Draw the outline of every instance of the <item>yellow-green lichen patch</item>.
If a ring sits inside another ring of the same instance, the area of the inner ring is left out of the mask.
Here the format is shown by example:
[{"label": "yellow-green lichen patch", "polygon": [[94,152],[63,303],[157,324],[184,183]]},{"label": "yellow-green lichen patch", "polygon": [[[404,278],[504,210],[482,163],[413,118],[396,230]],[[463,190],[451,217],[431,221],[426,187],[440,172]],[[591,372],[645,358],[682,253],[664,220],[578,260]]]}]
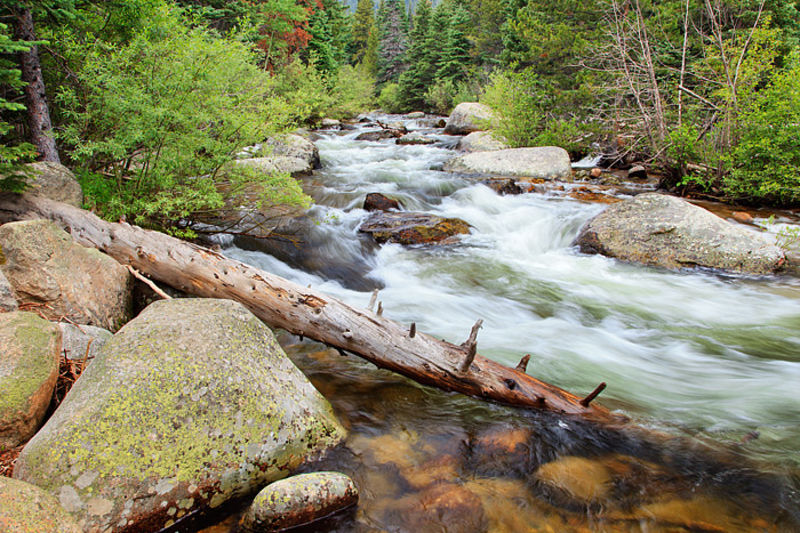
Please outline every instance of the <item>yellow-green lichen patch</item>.
[{"label": "yellow-green lichen patch", "polygon": [[0,477],[0,531],[6,532],[29,533],[79,533],[80,529],[66,511],[60,507],[54,498],[37,487],[17,480]]}]

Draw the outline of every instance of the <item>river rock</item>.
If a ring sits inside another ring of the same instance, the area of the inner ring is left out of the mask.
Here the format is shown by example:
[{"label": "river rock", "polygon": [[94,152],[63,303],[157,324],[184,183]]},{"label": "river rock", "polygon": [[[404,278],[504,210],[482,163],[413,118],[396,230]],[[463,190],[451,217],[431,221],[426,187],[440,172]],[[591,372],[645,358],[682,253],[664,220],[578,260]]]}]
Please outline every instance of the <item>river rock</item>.
[{"label": "river rock", "polygon": [[612,488],[612,473],[602,461],[576,456],[566,456],[540,466],[535,475],[537,481],[551,488],[564,493],[568,497],[583,503],[590,503],[606,499]]},{"label": "river rock", "polygon": [[420,493],[400,502],[398,506],[399,512],[407,531],[424,532],[445,531],[449,533],[482,533],[490,530],[481,499],[474,493],[462,485],[444,482],[433,485]]},{"label": "river rock", "polygon": [[339,443],[345,436],[328,403],[283,353],[270,330],[241,304],[227,300],[201,299],[174,299],[155,302],[124,327],[103,348],[98,357],[89,365],[49,421],[23,449],[13,475],[18,478],[38,485],[56,497],[86,532],[157,531],[194,510],[217,507],[230,499],[248,494],[284,476],[303,463]]},{"label": "river rock", "polygon": [[409,113],[406,115],[408,119],[421,119],[425,118],[425,113],[421,111],[416,111]]},{"label": "river rock", "polygon": [[761,235],[738,225],[733,224],[680,198],[654,193],[648,193],[612,205],[583,226],[576,241],[583,253],[598,253],[628,261],[669,268],[706,267],[744,273],[767,274],[780,270],[785,262],[784,252]]},{"label": "river rock", "polygon": [[12,448],[27,441],[39,427],[50,403],[58,375],[61,333],[57,325],[47,321],[33,313],[16,311],[0,314],[0,389],[0,448]]},{"label": "river rock", "polygon": [[0,266],[12,286],[20,304],[45,304],[37,309],[53,321],[65,316],[76,323],[96,325],[114,331],[127,321],[131,314],[133,279],[127,269],[110,257],[93,248],[86,248],[75,243],[71,237],[52,222],[44,220],[33,220],[8,223],[0,226],[0,242],[6,262]]},{"label": "river rock", "polygon": [[306,165],[302,172],[307,174],[320,167],[320,157],[318,148],[314,143],[299,135],[293,133],[269,138],[264,144],[267,150],[271,150],[270,156],[276,157],[285,157],[303,160]]},{"label": "river rock", "polygon": [[470,226],[465,221],[455,218],[446,218],[424,213],[414,212],[377,212],[372,215],[359,227],[359,231],[370,234],[379,244],[389,242],[407,245],[436,243],[448,240],[459,234],[466,234],[470,232]]},{"label": "river rock", "polygon": [[[6,312],[15,311],[19,308],[16,299],[13,289],[1,269],[0,270],[0,312]],[[0,266],[3,262],[2,251],[0,247]]]},{"label": "river rock", "polygon": [[60,506],[55,498],[36,486],[17,480],[0,476],[0,531],[7,533],[81,533],[81,529],[70,515]]},{"label": "river rock", "polygon": [[452,159],[445,164],[444,170],[472,174],[485,174],[526,178],[551,180],[558,179],[565,180],[571,176],[571,167],[568,153],[564,149],[556,147],[531,147],[509,149],[487,152],[474,152]]},{"label": "river rock", "polygon": [[533,436],[532,430],[525,428],[518,428],[508,425],[496,425],[477,434],[470,444],[470,462],[478,475],[485,477],[518,477],[523,478],[529,475],[536,466],[531,463],[532,451],[531,443]]},{"label": "river rock", "polygon": [[491,108],[483,104],[471,102],[465,102],[457,105],[450,115],[445,126],[445,133],[451,134],[462,135],[477,131],[485,130],[490,128],[494,117]]},{"label": "river rock", "polygon": [[67,323],[58,323],[62,333],[62,352],[68,360],[81,360],[85,358],[89,360],[96,358],[99,354],[102,347],[112,338],[113,334],[108,330],[94,326],[85,325],[79,326]]},{"label": "river rock", "polygon": [[[276,174],[287,173],[296,176],[310,173],[314,168],[312,164],[304,158],[285,155],[271,155],[271,156],[240,159],[233,161],[232,164],[239,168],[250,169],[263,174]],[[233,167],[226,166],[223,170],[223,172],[228,170]]]},{"label": "river rock", "polygon": [[401,138],[405,133],[399,130],[385,129],[377,131],[366,132],[359,134],[356,138],[356,140],[363,141],[370,141],[374,142],[386,139],[395,138]]},{"label": "river rock", "polygon": [[261,490],[242,518],[240,525],[244,531],[255,533],[277,531],[302,525],[324,517],[353,505],[358,501],[358,491],[353,481],[346,475],[336,472],[315,472],[290,477],[273,483]]},{"label": "river rock", "polygon": [[59,163],[46,161],[32,163],[28,165],[33,171],[32,176],[26,181],[31,187],[27,193],[40,196],[72,205],[76,207],[81,207],[83,196],[81,187],[74,175],[69,169]]},{"label": "river rock", "polygon": [[401,145],[429,145],[434,144],[436,140],[425,136],[418,132],[411,132],[401,137],[396,140],[396,144]]},{"label": "river rock", "polygon": [[481,131],[477,131],[468,134],[461,139],[457,145],[457,149],[470,152],[494,151],[506,149],[510,147],[501,141],[496,139],[491,132]]},{"label": "river rock", "polygon": [[398,201],[390,198],[380,193],[367,193],[364,203],[363,209],[367,211],[381,211],[386,212],[392,210],[400,210],[400,205]]},{"label": "river rock", "polygon": [[341,121],[334,119],[328,118],[324,118],[319,122],[320,129],[338,129],[341,125]]},{"label": "river rock", "polygon": [[513,178],[491,178],[483,180],[481,182],[501,195],[511,195],[522,194],[523,190],[516,182]]}]

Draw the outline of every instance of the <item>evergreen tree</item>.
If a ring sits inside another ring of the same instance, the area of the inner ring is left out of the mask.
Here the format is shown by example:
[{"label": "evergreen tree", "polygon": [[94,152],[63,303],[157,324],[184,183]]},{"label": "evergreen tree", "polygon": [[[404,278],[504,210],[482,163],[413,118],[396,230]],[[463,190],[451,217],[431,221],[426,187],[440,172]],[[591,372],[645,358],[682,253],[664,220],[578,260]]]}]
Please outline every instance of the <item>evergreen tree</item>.
[{"label": "evergreen tree", "polygon": [[322,0],[320,5],[309,18],[309,33],[311,37],[305,53],[305,60],[314,63],[321,72],[328,73],[334,72],[347,61],[347,49],[350,42],[350,22],[345,6],[337,0]]},{"label": "evergreen tree", "polygon": [[465,29],[469,22],[469,13],[459,4],[454,4],[452,8],[444,38],[444,44],[437,74],[437,78],[441,81],[450,81],[454,83],[466,80],[468,74],[470,44],[466,36]]},{"label": "evergreen tree", "polygon": [[379,54],[378,69],[378,81],[383,82],[397,79],[405,68],[404,58],[407,47],[406,36],[404,30],[405,24],[405,5],[403,0],[385,0],[380,28]]},{"label": "evergreen tree", "polygon": [[374,5],[373,0],[359,0],[357,6],[353,19],[352,30],[352,61],[355,63],[363,62],[365,53],[367,49],[370,32],[375,22],[374,9]]},{"label": "evergreen tree", "polygon": [[437,65],[432,62],[431,36],[432,9],[429,0],[420,0],[417,6],[415,15],[413,19],[413,28],[410,33],[410,47],[407,54],[409,68],[401,75],[399,80],[401,99],[403,106],[409,109],[421,109],[424,105],[424,94],[428,87],[433,83]]},{"label": "evergreen tree", "polygon": [[379,30],[375,21],[374,20],[369,32],[367,42],[367,46],[361,63],[364,67],[367,73],[376,78],[378,71],[378,64],[379,34]]}]

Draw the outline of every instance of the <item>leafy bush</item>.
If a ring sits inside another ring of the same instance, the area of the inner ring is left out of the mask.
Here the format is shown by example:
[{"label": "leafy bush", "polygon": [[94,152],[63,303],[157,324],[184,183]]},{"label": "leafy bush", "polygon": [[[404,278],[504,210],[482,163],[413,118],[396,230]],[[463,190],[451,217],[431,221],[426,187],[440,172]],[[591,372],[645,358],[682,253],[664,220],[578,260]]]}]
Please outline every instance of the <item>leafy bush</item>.
[{"label": "leafy bush", "polygon": [[375,93],[374,78],[365,67],[359,65],[355,67],[348,65],[339,69],[335,76],[331,92],[333,101],[328,113],[333,118],[348,118],[356,115],[360,112],[371,109],[375,103]]},{"label": "leafy bush", "polygon": [[519,72],[509,71],[503,72],[499,71],[493,74],[482,98],[482,102],[493,109],[497,122],[495,129],[495,134],[512,147],[532,146],[536,138],[544,128],[545,117],[540,104],[543,95],[538,76],[530,69]]},{"label": "leafy bush", "polygon": [[328,90],[326,77],[317,70],[313,64],[306,64],[297,58],[274,74],[273,85],[269,96],[275,101],[284,101],[284,110],[286,114],[283,118],[284,122],[299,124],[307,123],[312,124],[317,122],[328,114],[328,110],[335,104],[335,100]]},{"label": "leafy bush", "polygon": [[432,112],[439,114],[446,115],[450,113],[454,107],[463,102],[472,102],[477,101],[480,93],[480,88],[478,84],[466,82],[455,83],[450,79],[438,81],[426,91],[425,98],[425,103]]},{"label": "leafy bush", "polygon": [[399,86],[397,83],[387,83],[381,90],[377,100],[378,105],[384,112],[393,113],[398,113],[404,111]]}]

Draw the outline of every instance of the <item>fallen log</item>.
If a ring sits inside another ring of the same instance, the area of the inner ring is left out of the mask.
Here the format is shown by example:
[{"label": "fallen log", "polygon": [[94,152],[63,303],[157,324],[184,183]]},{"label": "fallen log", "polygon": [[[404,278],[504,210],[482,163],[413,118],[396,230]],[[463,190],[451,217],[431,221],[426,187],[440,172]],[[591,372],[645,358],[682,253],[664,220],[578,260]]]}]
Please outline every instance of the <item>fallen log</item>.
[{"label": "fallen log", "polygon": [[188,293],[203,297],[232,299],[242,303],[267,324],[357,355],[380,367],[396,372],[424,384],[510,405],[576,415],[603,423],[620,423],[623,419],[599,405],[532,377],[519,370],[507,367],[477,354],[477,336],[480,320],[473,328],[466,343],[458,346],[415,330],[417,325],[405,326],[384,317],[380,311],[357,309],[337,299],[229,258],[209,249],[156,232],[123,223],[107,222],[87,211],[47,199],[27,195],[1,194],[0,199],[0,221],[40,218],[50,219],[66,229],[78,243],[101,250],[124,265],[128,265],[156,280]]}]

